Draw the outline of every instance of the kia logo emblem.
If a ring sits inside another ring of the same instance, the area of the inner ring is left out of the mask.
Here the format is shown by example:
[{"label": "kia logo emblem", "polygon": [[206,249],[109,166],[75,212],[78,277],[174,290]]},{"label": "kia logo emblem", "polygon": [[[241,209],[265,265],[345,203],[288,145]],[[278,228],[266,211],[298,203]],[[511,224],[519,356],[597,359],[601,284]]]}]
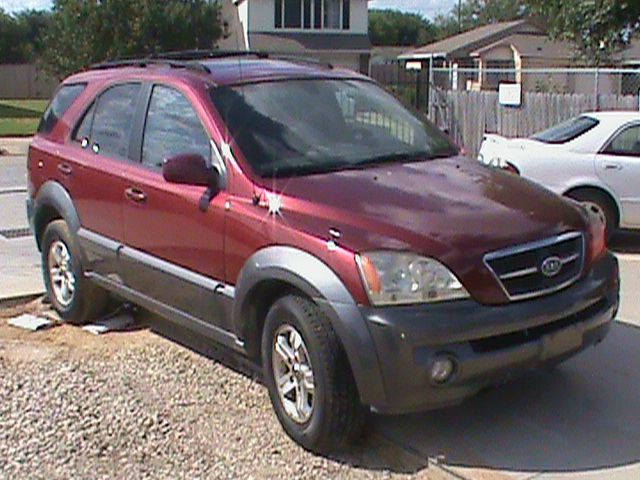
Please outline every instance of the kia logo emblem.
[{"label": "kia logo emblem", "polygon": [[562,261],[558,256],[554,256],[548,258],[544,260],[541,266],[541,270],[544,275],[549,278],[557,276],[560,272],[563,266]]}]

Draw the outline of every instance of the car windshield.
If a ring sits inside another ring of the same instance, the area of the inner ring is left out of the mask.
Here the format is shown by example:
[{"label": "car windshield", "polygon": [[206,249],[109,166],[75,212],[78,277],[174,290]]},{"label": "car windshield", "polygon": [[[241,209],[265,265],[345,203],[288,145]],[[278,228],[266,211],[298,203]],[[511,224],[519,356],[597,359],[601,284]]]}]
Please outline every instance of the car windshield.
[{"label": "car windshield", "polygon": [[211,91],[212,100],[234,139],[256,174],[262,177],[277,177],[301,175],[361,167],[380,163],[418,161],[457,155],[459,149],[432,124],[423,121],[403,107],[395,98],[376,85],[367,81],[307,79],[270,82],[235,86],[217,87]]},{"label": "car windshield", "polygon": [[578,138],[597,126],[600,123],[595,119],[585,116],[580,116],[569,120],[542,132],[536,134],[531,137],[531,139],[550,144],[563,144]]}]

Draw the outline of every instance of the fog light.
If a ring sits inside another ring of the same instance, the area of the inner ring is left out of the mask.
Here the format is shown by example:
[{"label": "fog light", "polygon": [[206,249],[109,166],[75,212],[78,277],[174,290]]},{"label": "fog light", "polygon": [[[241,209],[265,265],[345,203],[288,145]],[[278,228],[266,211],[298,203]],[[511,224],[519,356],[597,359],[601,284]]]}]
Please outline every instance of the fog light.
[{"label": "fog light", "polygon": [[443,384],[449,381],[455,372],[456,366],[454,360],[448,357],[439,357],[434,360],[431,367],[431,380],[435,383],[439,384]]}]

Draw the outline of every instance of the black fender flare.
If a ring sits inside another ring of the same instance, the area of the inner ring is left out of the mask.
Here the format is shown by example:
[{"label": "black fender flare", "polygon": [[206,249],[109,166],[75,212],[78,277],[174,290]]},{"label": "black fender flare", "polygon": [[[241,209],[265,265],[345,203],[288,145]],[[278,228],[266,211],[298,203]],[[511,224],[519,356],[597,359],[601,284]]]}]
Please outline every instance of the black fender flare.
[{"label": "black fender flare", "polygon": [[81,226],[80,219],[72,199],[68,191],[59,183],[55,181],[46,181],[40,188],[33,203],[32,216],[30,220],[32,224],[38,245],[40,247],[43,223],[47,223],[51,220],[53,211],[65,221],[73,233],[77,233]]},{"label": "black fender flare", "polygon": [[264,282],[277,281],[293,286],[313,299],[326,313],[346,352],[358,389],[362,403],[368,405],[379,404],[384,398],[384,387],[376,349],[366,321],[354,299],[344,284],[332,269],[318,258],[305,251],[296,248],[283,246],[271,246],[258,251],[248,259],[240,273],[235,289],[232,316],[233,327],[240,339],[246,339],[251,327],[248,323],[251,302],[255,300],[254,292],[257,286]]}]

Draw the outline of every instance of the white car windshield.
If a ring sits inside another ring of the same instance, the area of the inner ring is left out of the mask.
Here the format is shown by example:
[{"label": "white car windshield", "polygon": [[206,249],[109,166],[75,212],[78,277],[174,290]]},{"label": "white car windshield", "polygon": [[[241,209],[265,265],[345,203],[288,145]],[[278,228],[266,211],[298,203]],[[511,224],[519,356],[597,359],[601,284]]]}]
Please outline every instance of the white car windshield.
[{"label": "white car windshield", "polygon": [[373,83],[365,81],[322,79],[302,79],[218,87],[211,90],[211,97],[215,106],[254,172],[261,177],[281,177],[312,174],[367,166],[379,163],[420,161],[457,155],[459,151],[449,138],[429,122],[421,120],[401,105],[395,98]]},{"label": "white car windshield", "polygon": [[600,122],[593,118],[586,116],[580,116],[569,120],[544,131],[538,133],[532,136],[531,139],[550,144],[563,144],[578,138],[597,126]]}]

